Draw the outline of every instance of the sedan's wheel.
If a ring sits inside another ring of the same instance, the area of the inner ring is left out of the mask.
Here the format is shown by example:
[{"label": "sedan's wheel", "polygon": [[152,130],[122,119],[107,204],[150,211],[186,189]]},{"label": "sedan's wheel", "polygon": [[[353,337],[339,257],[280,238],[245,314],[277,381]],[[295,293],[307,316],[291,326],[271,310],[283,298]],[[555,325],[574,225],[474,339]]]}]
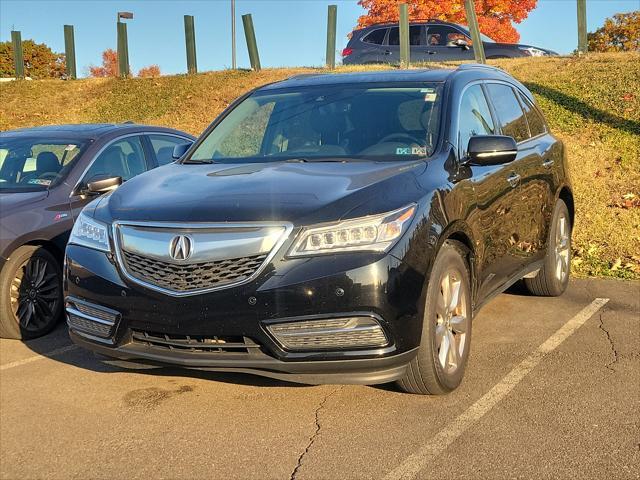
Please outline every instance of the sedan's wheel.
[{"label": "sedan's wheel", "polygon": [[526,287],[532,294],[540,296],[559,296],[566,290],[570,274],[571,250],[571,232],[572,228],[569,213],[566,205],[563,200],[558,200],[555,207],[550,230],[546,256],[543,266],[535,277],[524,279]]},{"label": "sedan's wheel", "polygon": [[25,339],[34,338],[48,333],[60,319],[62,311],[62,290],[60,269],[56,260],[51,254],[42,248],[31,246],[26,246],[18,249],[12,254],[10,259],[5,265],[0,276],[0,336],[7,338]]},{"label": "sedan's wheel", "polygon": [[464,247],[456,242],[447,241],[442,247],[437,257],[427,284],[424,289],[421,305],[421,312],[423,319],[423,330],[420,348],[416,357],[409,365],[406,375],[399,382],[400,387],[409,393],[426,394],[444,394],[456,388],[462,380],[469,352],[471,336],[471,305],[468,267],[464,259]]}]

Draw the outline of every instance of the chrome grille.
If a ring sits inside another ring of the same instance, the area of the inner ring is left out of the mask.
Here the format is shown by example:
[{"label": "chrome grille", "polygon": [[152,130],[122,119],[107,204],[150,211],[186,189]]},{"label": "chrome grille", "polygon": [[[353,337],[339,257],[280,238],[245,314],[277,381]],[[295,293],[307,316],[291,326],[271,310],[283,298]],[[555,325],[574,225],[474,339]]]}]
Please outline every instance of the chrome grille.
[{"label": "chrome grille", "polygon": [[123,250],[122,252],[125,265],[129,273],[138,279],[162,288],[179,292],[187,292],[225,286],[229,284],[242,282],[254,274],[266,259],[268,254],[256,255],[238,258],[199,263],[187,264],[183,265],[165,262],[155,259],[134,254]]}]

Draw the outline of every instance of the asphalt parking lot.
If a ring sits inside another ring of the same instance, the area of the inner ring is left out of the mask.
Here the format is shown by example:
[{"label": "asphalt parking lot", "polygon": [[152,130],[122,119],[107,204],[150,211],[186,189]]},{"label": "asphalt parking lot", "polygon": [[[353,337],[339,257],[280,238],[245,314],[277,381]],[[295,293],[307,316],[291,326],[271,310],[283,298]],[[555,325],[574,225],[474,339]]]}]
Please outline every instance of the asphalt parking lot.
[{"label": "asphalt parking lot", "polygon": [[301,386],[251,376],[162,369],[129,371],[104,364],[89,353],[71,345],[63,326],[47,337],[26,343],[0,340],[0,475],[2,479],[36,478],[65,479],[194,478],[335,479],[358,478],[494,478],[640,478],[640,283],[599,280],[575,280],[562,298],[542,299],[526,296],[517,286],[489,303],[476,318],[470,362],[464,382],[456,392],[440,398],[405,395],[390,386]]}]

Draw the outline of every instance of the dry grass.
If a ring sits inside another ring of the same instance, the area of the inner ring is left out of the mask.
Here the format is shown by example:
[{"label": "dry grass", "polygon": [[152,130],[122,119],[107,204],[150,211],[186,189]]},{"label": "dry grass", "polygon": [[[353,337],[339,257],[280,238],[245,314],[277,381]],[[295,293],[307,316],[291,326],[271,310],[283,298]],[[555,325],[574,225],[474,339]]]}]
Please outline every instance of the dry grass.
[{"label": "dry grass", "polygon": [[[566,142],[576,195],[577,217],[574,239],[575,250],[574,273],[640,279],[640,206],[640,162],[640,54],[600,54],[579,58],[545,58],[501,60],[491,62],[512,74],[533,91],[554,132]],[[322,72],[322,69],[296,68],[292,69],[267,69],[260,72],[232,71],[209,72],[193,76],[176,76],[144,79],[118,80],[85,79],[72,82],[54,81],[15,82],[0,85],[0,130],[40,125],[86,122],[119,122],[131,120],[136,122],[171,126],[197,135],[235,98],[252,88],[300,73]],[[362,67],[340,67],[339,72],[362,70]],[[431,64],[430,68],[448,66]]]}]

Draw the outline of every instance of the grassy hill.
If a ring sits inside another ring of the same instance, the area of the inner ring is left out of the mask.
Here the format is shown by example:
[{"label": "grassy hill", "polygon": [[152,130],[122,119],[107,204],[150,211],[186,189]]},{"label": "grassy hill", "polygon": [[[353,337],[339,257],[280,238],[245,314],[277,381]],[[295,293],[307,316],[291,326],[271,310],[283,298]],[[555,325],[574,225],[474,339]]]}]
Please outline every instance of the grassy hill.
[{"label": "grassy hill", "polygon": [[[593,54],[582,58],[540,58],[501,60],[489,62],[506,70],[528,86],[535,95],[553,130],[567,145],[576,198],[577,218],[574,236],[574,273],[640,279],[640,54]],[[179,75],[150,79],[88,79],[69,82],[53,80],[0,84],[0,130],[39,125],[85,122],[119,122],[131,120],[136,122],[171,126],[198,135],[231,100],[251,88],[296,74],[323,70],[305,68],[269,69],[257,73],[245,71],[219,71],[190,76]],[[339,71],[357,70],[342,66]],[[429,65],[434,68],[448,65]]]}]

